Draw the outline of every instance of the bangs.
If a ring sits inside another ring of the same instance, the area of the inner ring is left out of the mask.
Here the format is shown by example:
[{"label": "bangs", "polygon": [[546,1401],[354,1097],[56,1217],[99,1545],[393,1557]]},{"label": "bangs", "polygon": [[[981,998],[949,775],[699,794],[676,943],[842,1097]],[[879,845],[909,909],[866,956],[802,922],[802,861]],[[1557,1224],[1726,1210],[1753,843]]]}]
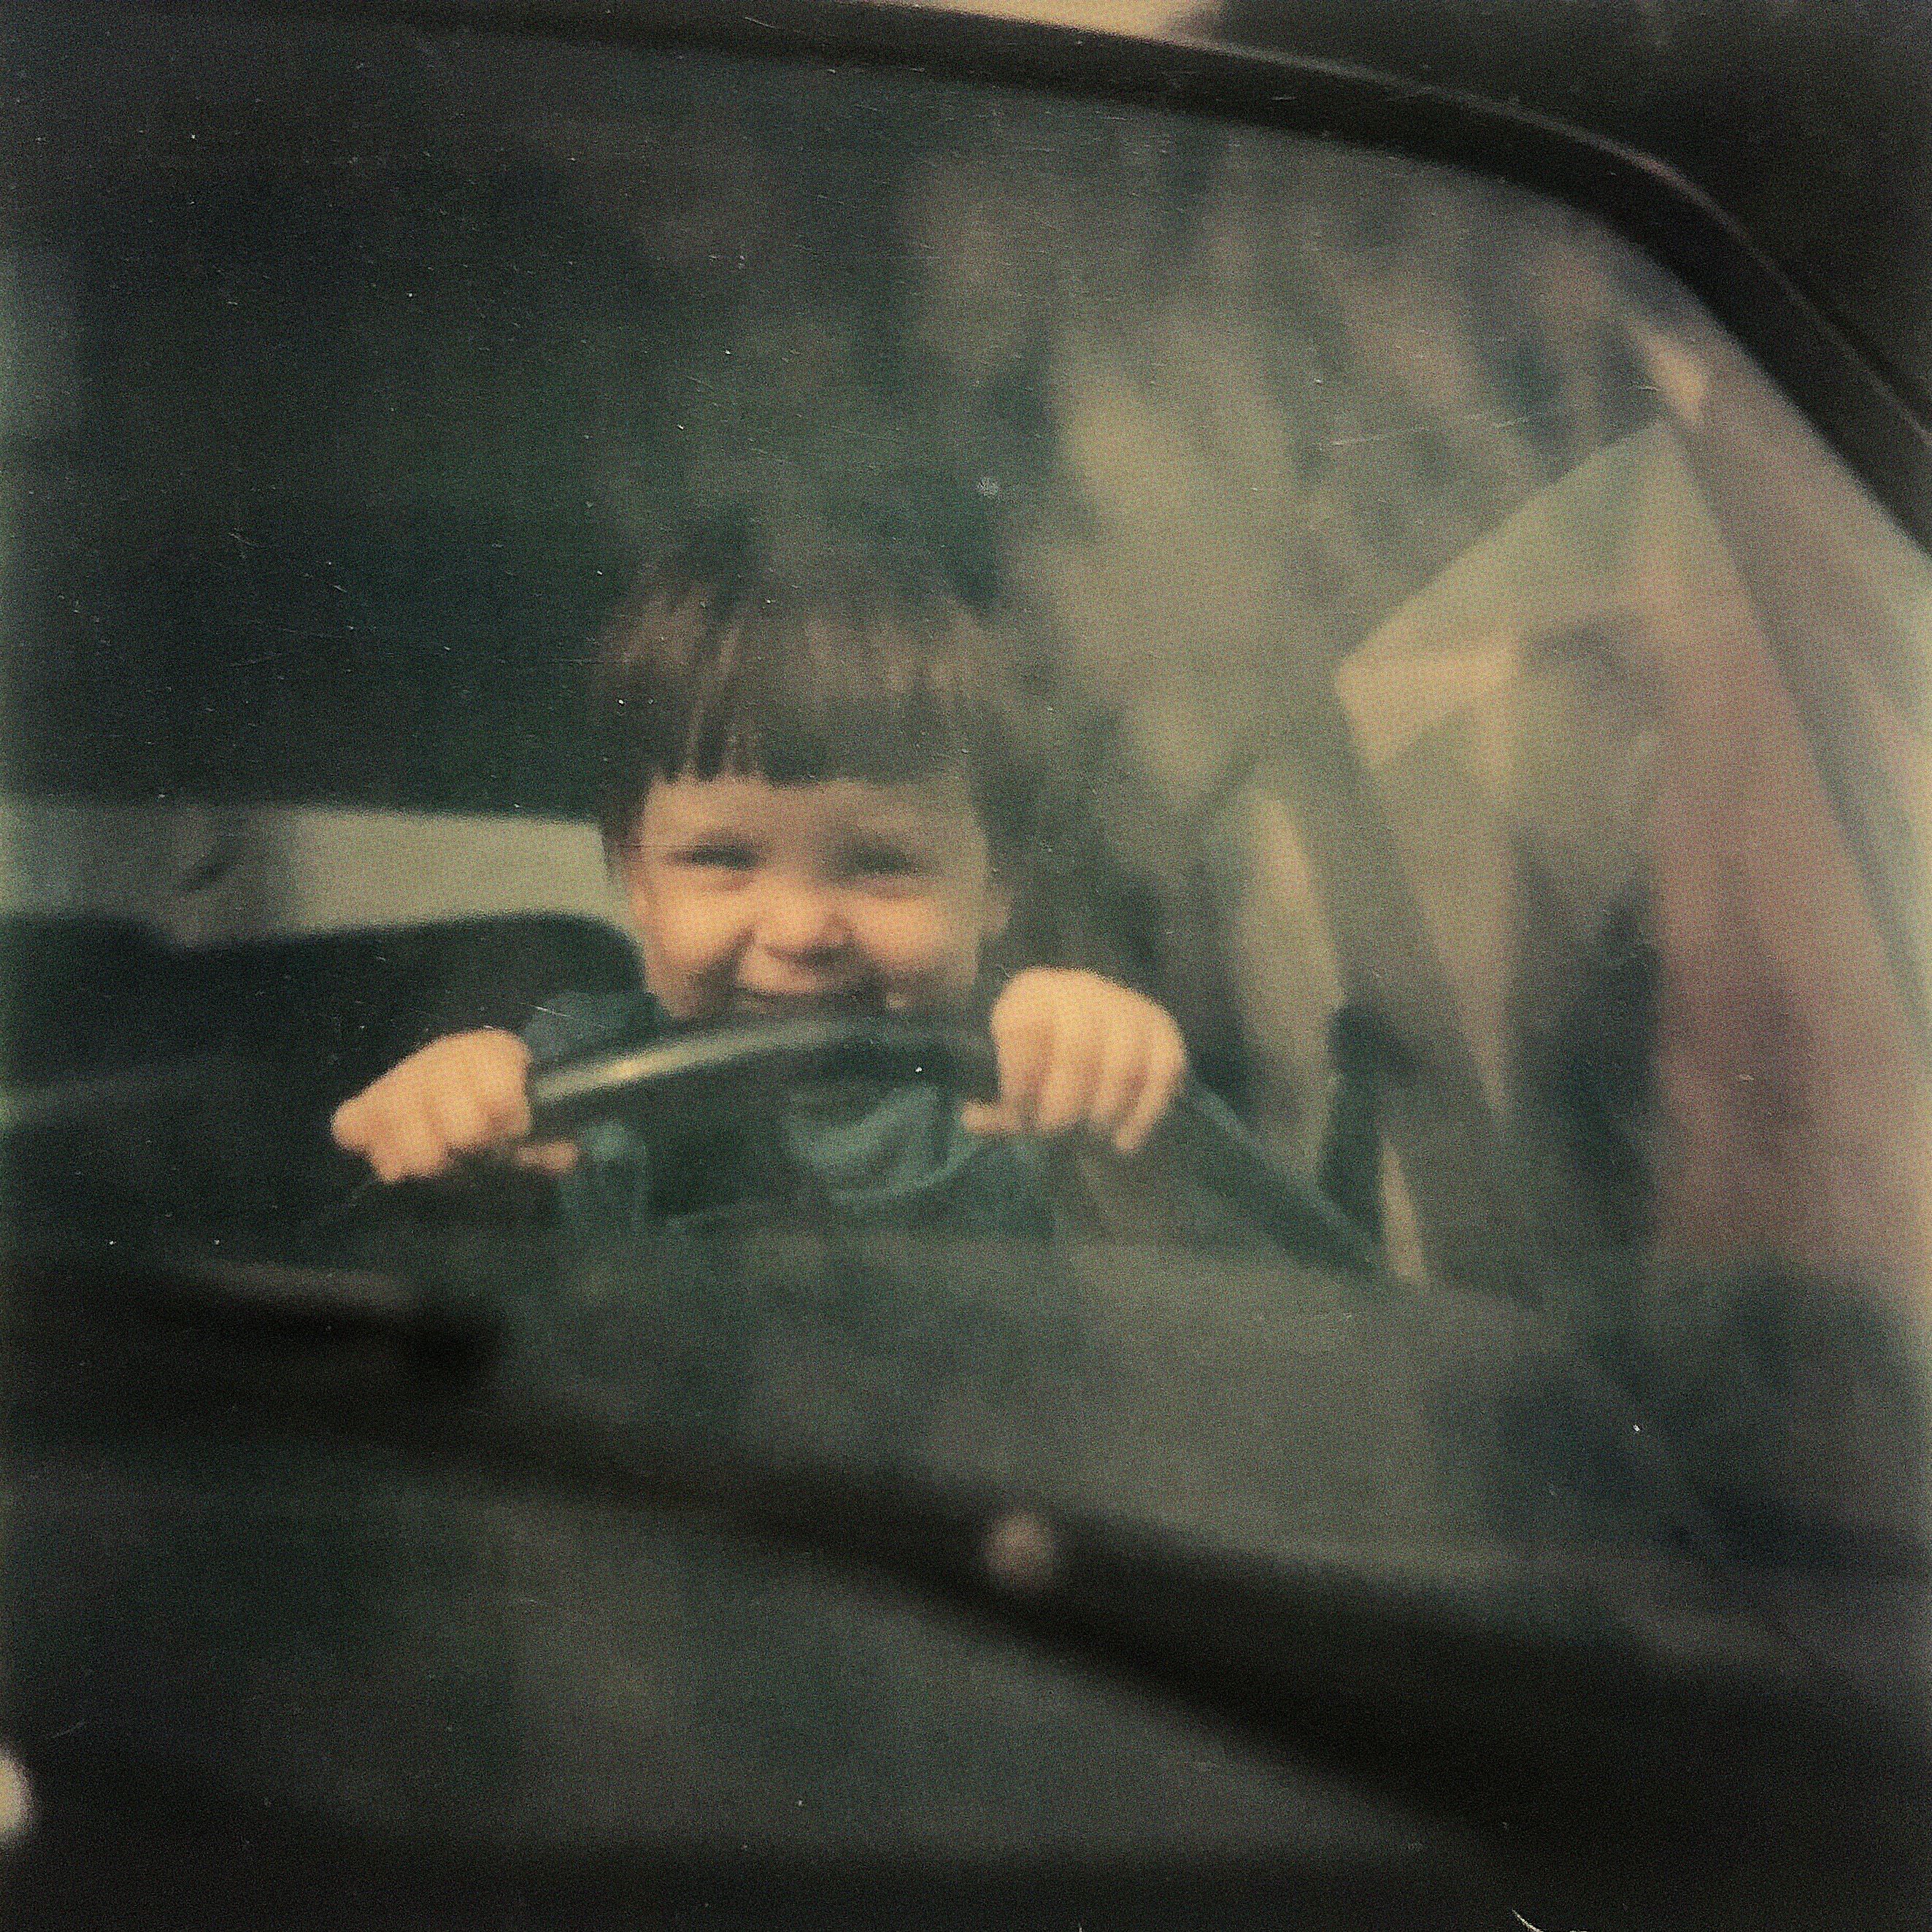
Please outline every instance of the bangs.
[{"label": "bangs", "polygon": [[880,627],[881,613],[792,610],[768,604],[740,614],[709,664],[666,705],[665,730],[647,776],[711,778],[727,772],[763,776],[777,784],[844,778],[890,783],[919,780],[948,766],[970,764],[986,736],[945,637]]},{"label": "bangs", "polygon": [[788,568],[732,568],[743,556],[709,554],[658,579],[608,632],[600,656],[603,837],[614,857],[628,843],[646,794],[654,781],[738,774],[788,784],[844,779],[885,784],[914,782],[951,769],[963,770],[989,837],[1000,843],[1020,790],[1006,755],[1012,707],[998,702],[995,649],[978,623],[944,585],[903,558],[887,574],[834,552]]}]

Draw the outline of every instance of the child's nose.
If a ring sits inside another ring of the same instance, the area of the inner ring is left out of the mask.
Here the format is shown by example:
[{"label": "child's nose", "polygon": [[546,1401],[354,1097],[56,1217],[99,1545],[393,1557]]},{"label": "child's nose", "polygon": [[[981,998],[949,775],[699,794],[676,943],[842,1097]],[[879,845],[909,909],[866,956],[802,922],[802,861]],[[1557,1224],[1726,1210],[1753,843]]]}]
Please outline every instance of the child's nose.
[{"label": "child's nose", "polygon": [[769,882],[760,910],[760,937],[770,950],[785,954],[810,955],[836,950],[848,942],[850,935],[835,888],[818,880],[780,877]]}]

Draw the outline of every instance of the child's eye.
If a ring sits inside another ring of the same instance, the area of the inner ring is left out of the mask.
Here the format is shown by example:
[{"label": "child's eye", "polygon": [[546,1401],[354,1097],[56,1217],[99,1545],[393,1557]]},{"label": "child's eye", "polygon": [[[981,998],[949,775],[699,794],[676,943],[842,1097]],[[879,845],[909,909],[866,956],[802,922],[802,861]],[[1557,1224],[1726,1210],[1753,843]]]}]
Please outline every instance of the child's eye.
[{"label": "child's eye", "polygon": [[860,880],[891,882],[908,882],[923,876],[927,868],[917,854],[903,848],[883,844],[854,847],[847,855],[846,865],[849,875]]},{"label": "child's eye", "polygon": [[752,848],[745,842],[727,840],[698,841],[676,850],[672,856],[679,864],[704,869],[734,872],[750,869],[756,862],[757,856]]}]

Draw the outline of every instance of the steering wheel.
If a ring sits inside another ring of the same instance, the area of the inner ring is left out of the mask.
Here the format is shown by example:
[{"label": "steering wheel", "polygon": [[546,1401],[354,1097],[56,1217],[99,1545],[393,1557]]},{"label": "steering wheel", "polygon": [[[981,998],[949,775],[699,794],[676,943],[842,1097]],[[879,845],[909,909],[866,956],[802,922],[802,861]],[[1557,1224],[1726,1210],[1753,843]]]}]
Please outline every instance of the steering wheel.
[{"label": "steering wheel", "polygon": [[[592,1121],[619,1116],[635,1122],[647,1138],[701,1137],[762,1102],[776,1084],[854,1078],[894,1083],[926,1082],[966,1098],[992,1098],[998,1091],[997,1063],[986,1036],[956,1026],[893,1018],[810,1018],[711,1030],[630,1050],[571,1062],[536,1073],[529,1088],[532,1138],[567,1138]],[[1183,1085],[1159,1132],[1162,1143],[1190,1169],[1296,1258],[1357,1273],[1380,1274],[1370,1244],[1325,1196],[1277,1168],[1220,1100],[1191,1078]]]}]

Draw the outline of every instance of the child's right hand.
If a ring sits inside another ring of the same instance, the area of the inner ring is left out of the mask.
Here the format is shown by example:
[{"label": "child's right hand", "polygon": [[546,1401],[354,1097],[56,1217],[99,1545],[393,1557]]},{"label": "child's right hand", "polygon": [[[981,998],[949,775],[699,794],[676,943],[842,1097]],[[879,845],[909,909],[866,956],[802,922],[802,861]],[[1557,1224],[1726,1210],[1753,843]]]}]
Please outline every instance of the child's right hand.
[{"label": "child's right hand", "polygon": [[332,1120],[332,1133],[339,1145],[365,1158],[383,1182],[442,1175],[465,1156],[496,1150],[508,1150],[519,1164],[553,1174],[566,1173],[575,1162],[576,1147],[568,1141],[522,1144],[531,1124],[526,1090],[531,1057],[528,1046],[514,1034],[494,1029],[446,1036],[412,1053],[339,1107]]}]

